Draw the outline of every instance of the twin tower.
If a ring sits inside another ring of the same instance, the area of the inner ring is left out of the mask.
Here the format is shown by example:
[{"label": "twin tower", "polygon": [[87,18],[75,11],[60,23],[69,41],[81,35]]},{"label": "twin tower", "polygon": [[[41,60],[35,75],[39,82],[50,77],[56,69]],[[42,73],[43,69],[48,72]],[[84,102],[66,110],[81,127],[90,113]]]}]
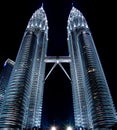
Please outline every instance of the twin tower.
[{"label": "twin tower", "polygon": [[[97,53],[95,45],[88,26],[86,21],[84,17],[81,12],[74,7],[73,6],[71,10],[68,19],[67,34],[68,48],[69,52],[69,56],[47,56],[48,34],[48,23],[45,11],[44,12],[43,6],[33,13],[32,17],[31,17],[27,26],[23,37],[21,43],[11,74],[9,80],[8,85],[5,90],[4,99],[1,106],[0,119],[0,130],[14,130],[31,129],[35,127],[41,128],[41,117],[42,115],[43,101],[44,83],[46,79],[57,64],[62,68],[68,78],[70,79],[71,83],[73,99],[74,117],[75,123],[75,127],[81,130],[109,130],[117,121],[117,117],[115,109],[107,82]],[[45,74],[45,69],[47,63],[54,63],[54,65],[46,77]],[[70,63],[70,77],[67,73],[61,63]]]}]

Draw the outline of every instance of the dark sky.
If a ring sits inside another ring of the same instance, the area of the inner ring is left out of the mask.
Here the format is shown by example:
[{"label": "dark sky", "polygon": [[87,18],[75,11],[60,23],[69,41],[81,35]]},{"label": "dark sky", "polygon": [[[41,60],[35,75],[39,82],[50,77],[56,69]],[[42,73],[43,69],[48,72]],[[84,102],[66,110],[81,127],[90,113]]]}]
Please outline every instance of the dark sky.
[{"label": "dark sky", "polygon": [[[67,48],[67,21],[69,13],[72,7],[72,4],[82,12],[86,19],[91,32],[101,61],[109,86],[116,108],[117,108],[117,75],[116,77],[117,70],[116,63],[116,59],[117,52],[115,47],[117,42],[116,29],[116,10],[114,6],[115,3],[104,0],[97,0],[42,0],[13,0],[11,1],[7,0],[0,3],[0,15],[1,19],[0,22],[1,27],[0,29],[1,33],[0,38],[0,71],[4,63],[7,58],[9,58],[15,61],[16,56],[23,36],[25,30],[28,22],[34,11],[41,7],[43,1],[43,6],[48,18],[49,33],[48,50],[48,55],[68,55]],[[69,81],[62,71],[58,65],[52,74],[47,80],[45,84],[45,96],[44,100],[49,101],[45,103],[44,113],[48,116],[44,116],[46,120],[44,123],[47,125],[52,123],[59,124],[63,125],[67,123],[71,123],[71,120],[73,120],[73,115],[71,99],[71,87]],[[48,64],[48,68],[52,67]],[[66,65],[68,69],[68,65]],[[56,76],[59,75],[59,77]]]}]

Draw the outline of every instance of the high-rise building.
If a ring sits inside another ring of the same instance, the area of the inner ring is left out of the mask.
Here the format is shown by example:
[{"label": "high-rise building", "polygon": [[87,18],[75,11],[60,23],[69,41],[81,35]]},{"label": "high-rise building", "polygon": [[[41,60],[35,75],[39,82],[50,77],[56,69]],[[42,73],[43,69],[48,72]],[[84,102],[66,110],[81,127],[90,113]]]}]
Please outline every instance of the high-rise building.
[{"label": "high-rise building", "polygon": [[1,109],[0,120],[0,128],[5,129],[13,128],[14,129],[31,128],[34,126],[40,127],[41,119],[42,108],[43,90],[44,79],[45,65],[44,58],[46,54],[47,47],[48,31],[47,18],[45,13],[43,9],[43,6],[36,11],[34,13],[30,19],[25,31],[20,47],[18,52],[12,72],[9,81],[7,89],[7,93],[5,94],[5,98]]},{"label": "high-rise building", "polygon": [[4,96],[6,91],[9,79],[14,65],[14,61],[12,61],[12,60],[8,58],[5,62],[2,70],[0,74],[0,110],[1,112],[1,107],[4,100]]},{"label": "high-rise building", "polygon": [[68,22],[68,28],[67,26],[68,32],[68,41],[69,53],[71,58],[70,69],[71,70],[72,86],[73,99],[74,111],[75,126],[81,128],[91,129],[96,130],[100,130],[102,129],[107,130],[114,125],[117,121],[116,112],[113,103],[109,88],[107,83],[99,57],[89,28],[85,19],[83,15],[80,11],[73,7],[69,15]]},{"label": "high-rise building", "polygon": [[[18,53],[15,62],[7,87],[4,100],[2,104],[0,116],[0,129],[5,130],[14,130],[29,129],[35,127],[41,128],[41,123],[42,109],[43,99],[44,83],[55,67],[59,65],[66,75],[71,82],[73,100],[75,127],[81,130],[109,130],[117,121],[116,112],[108,85],[101,64],[90,30],[84,17],[80,11],[73,7],[69,15],[68,20],[68,24],[67,28],[68,34],[68,39],[69,56],[47,56],[46,53],[47,49],[48,33],[48,27],[47,18],[43,7],[36,10],[30,19],[25,31]],[[45,77],[45,69],[47,63],[55,63],[49,72]],[[70,69],[71,75],[70,77],[61,63],[70,63]]]}]

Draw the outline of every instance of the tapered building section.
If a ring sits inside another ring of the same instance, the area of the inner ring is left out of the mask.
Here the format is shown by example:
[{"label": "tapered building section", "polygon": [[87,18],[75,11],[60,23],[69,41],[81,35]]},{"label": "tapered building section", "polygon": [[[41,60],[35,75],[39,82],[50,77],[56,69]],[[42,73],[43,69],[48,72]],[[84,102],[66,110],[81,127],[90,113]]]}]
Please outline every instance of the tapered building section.
[{"label": "tapered building section", "polygon": [[93,38],[92,38],[90,30],[84,17],[80,11],[73,7],[69,15],[68,22],[68,28],[67,26],[68,32],[68,41],[69,53],[71,57],[70,69],[71,69],[72,88],[73,98],[74,112],[75,126],[84,129],[102,130],[107,130],[113,126],[117,121],[115,109],[106,79],[104,74],[96,48],[94,44]]},{"label": "tapered building section", "polygon": [[11,74],[6,92],[3,105],[2,104],[0,119],[0,128],[5,129],[11,129],[9,128],[15,129],[19,129],[37,126],[40,127],[43,96],[43,91],[44,77],[45,67],[44,58],[46,53],[48,32],[47,18],[45,13],[43,9],[43,6],[36,11],[35,12],[30,19],[26,29],[16,58],[14,67]]},{"label": "tapered building section", "polygon": [[12,61],[12,60],[8,58],[5,62],[2,70],[0,74],[0,114],[1,112],[1,108],[4,100],[4,96],[7,88],[10,76],[14,65],[14,61]]}]

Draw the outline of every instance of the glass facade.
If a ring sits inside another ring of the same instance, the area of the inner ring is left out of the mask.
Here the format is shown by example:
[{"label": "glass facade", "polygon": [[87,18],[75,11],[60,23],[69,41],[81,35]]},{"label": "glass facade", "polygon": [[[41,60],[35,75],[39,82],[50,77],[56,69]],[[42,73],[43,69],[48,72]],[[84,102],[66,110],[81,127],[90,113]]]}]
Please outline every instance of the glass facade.
[{"label": "glass facade", "polygon": [[43,9],[43,6],[36,11],[34,13],[30,19],[24,34],[18,53],[16,59],[15,64],[10,77],[4,100],[2,109],[1,110],[0,123],[0,127],[3,128],[7,129],[12,128],[18,129],[27,128],[32,128],[32,126],[35,126],[40,127],[41,117],[42,106],[43,98],[43,89],[44,79],[45,65],[44,58],[46,53],[48,33],[48,28],[46,15]]},{"label": "glass facade", "polygon": [[69,15],[68,22],[68,28],[67,26],[68,32],[68,41],[69,53],[71,57],[71,61],[70,65],[72,82],[71,81],[72,86],[73,98],[74,110],[75,126],[78,127],[82,126],[83,128],[90,129],[107,129],[113,126],[117,121],[116,117],[116,113],[112,99],[106,79],[99,59],[90,30],[84,17],[80,11],[73,7]]},{"label": "glass facade", "polygon": [[12,61],[12,60],[8,58],[5,62],[4,65],[4,66],[0,74],[0,114],[1,112],[1,108],[4,100],[4,96],[6,91],[9,79],[14,65],[14,61]]}]

